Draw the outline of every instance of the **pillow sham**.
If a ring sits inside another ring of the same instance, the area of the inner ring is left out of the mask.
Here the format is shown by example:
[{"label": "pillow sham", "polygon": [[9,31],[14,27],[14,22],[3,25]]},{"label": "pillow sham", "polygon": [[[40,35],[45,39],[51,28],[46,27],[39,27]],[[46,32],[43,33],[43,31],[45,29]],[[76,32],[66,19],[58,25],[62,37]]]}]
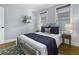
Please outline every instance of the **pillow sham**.
[{"label": "pillow sham", "polygon": [[45,32],[45,27],[41,27],[41,32]]},{"label": "pillow sham", "polygon": [[59,27],[51,27],[50,32],[51,33],[55,34],[59,34]]},{"label": "pillow sham", "polygon": [[50,33],[50,28],[45,28],[45,32],[48,33]]}]

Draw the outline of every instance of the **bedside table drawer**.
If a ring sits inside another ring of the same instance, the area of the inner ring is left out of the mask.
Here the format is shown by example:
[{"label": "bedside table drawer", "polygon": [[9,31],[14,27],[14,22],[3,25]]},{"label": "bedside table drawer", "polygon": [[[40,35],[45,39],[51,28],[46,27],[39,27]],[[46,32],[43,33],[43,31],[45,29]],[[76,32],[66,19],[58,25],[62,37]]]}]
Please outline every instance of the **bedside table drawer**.
[{"label": "bedside table drawer", "polygon": [[62,38],[69,39],[71,39],[71,35],[66,34],[62,34]]}]

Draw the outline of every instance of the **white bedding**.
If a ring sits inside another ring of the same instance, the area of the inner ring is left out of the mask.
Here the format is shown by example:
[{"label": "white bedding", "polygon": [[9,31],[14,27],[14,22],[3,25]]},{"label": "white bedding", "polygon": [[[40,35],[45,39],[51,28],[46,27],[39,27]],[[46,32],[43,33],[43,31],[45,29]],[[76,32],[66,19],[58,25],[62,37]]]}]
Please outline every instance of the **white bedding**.
[{"label": "white bedding", "polygon": [[[34,40],[26,36],[22,35],[20,35],[19,38],[30,44],[36,48],[37,48],[37,50],[41,51],[42,56],[43,55],[47,55],[48,53],[47,54],[47,49],[46,45],[45,45]],[[35,34],[38,34],[51,37],[55,39],[56,39],[57,48],[61,43],[62,41],[61,42],[60,36],[61,34],[56,35],[58,34],[50,34],[39,32]]]}]

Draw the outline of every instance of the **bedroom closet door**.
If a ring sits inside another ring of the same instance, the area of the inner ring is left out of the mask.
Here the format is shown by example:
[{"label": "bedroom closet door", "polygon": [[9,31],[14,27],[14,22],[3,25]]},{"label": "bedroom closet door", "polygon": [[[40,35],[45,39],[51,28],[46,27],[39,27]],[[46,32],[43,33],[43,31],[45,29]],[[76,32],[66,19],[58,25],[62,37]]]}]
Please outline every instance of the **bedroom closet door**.
[{"label": "bedroom closet door", "polygon": [[0,7],[0,44],[3,44],[4,42],[4,8],[2,7]]}]

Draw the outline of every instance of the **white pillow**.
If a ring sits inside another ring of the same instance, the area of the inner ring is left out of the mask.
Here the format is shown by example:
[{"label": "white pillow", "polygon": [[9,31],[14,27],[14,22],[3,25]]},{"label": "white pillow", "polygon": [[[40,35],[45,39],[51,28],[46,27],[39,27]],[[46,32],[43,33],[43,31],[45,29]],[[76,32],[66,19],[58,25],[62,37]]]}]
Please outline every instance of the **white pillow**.
[{"label": "white pillow", "polygon": [[50,33],[50,28],[45,28],[45,32],[48,33]]}]

